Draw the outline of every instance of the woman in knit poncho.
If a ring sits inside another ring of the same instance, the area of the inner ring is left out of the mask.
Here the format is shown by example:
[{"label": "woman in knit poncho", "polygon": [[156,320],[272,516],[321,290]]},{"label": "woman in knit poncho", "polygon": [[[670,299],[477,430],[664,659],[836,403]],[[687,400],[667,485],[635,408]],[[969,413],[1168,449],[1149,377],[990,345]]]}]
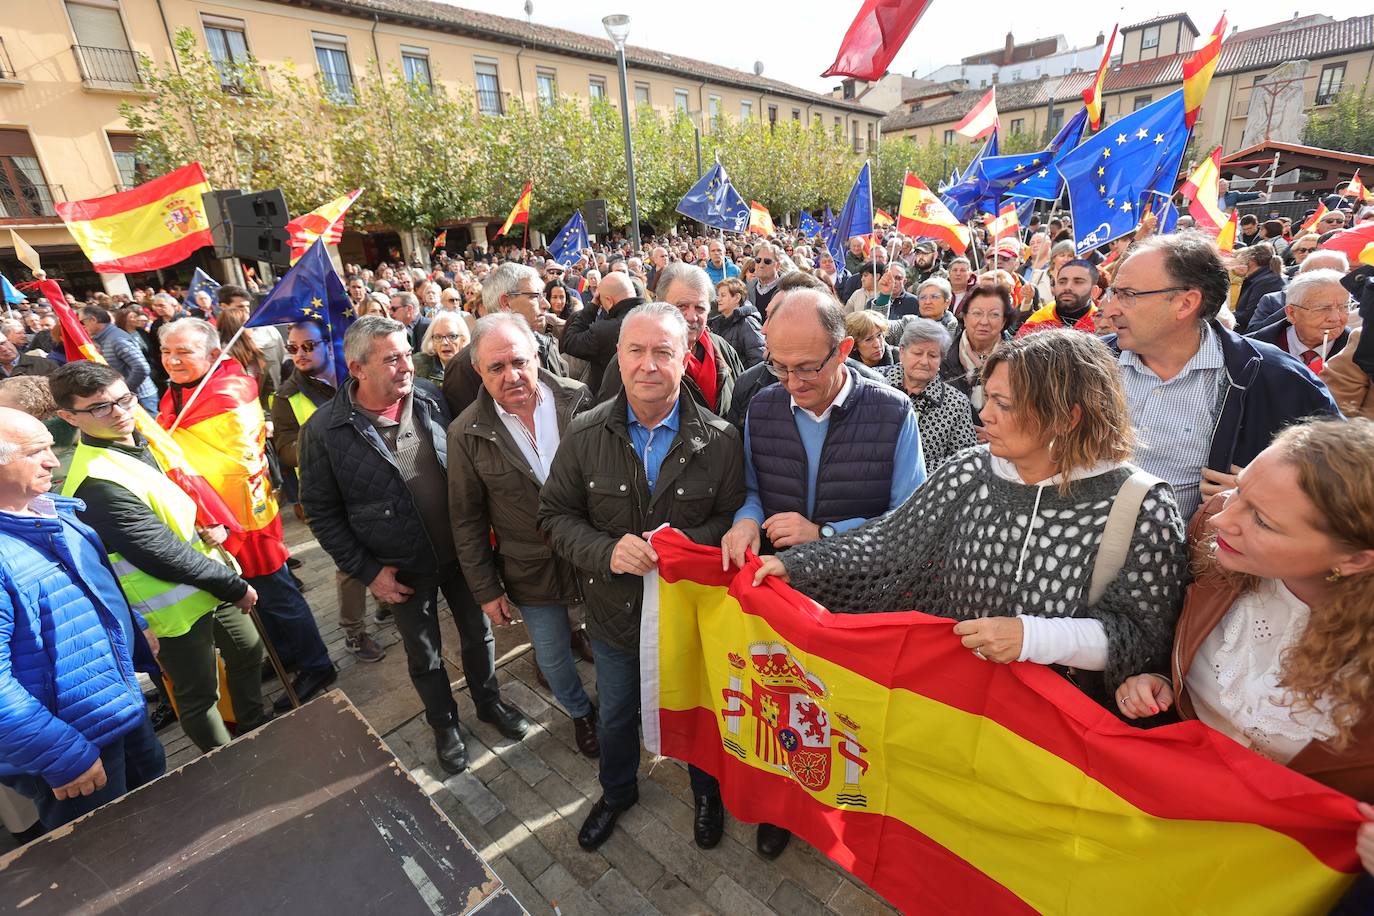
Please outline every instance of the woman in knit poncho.
[{"label": "woman in knit poncho", "polygon": [[1102,700],[1127,677],[1138,672],[1143,661],[1167,659],[1184,591],[1187,559],[1184,524],[1167,483],[1151,486],[1140,507],[1124,564],[1096,604],[1089,604],[1088,592],[1098,548],[1115,495],[1133,471],[1127,463],[1132,425],[1110,352],[1090,334],[1056,330],[1005,343],[989,358],[984,374],[988,402],[981,413],[990,442],[955,454],[901,507],[850,532],[796,547],[764,560],[757,579],[776,574],[835,613],[856,613],[916,610],[957,619],[955,631],[972,652],[992,662],[1030,661],[1104,674],[1078,681],[1086,692]]}]

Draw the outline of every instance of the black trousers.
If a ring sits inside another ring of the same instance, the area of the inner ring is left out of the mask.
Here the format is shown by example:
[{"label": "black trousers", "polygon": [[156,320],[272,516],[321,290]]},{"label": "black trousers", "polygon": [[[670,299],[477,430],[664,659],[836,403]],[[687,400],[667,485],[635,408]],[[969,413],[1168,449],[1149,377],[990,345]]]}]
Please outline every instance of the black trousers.
[{"label": "black trousers", "polygon": [[457,567],[450,573],[410,574],[403,571],[397,578],[415,590],[406,602],[390,606],[405,649],[410,677],[424,706],[427,721],[433,726],[457,725],[459,712],[450,687],[450,678],[443,660],[437,601],[438,592],[442,592],[454,617],[460,639],[460,654],[465,676],[475,704],[479,709],[491,706],[500,699],[495,669],[495,642],[489,621],[476,602]]}]

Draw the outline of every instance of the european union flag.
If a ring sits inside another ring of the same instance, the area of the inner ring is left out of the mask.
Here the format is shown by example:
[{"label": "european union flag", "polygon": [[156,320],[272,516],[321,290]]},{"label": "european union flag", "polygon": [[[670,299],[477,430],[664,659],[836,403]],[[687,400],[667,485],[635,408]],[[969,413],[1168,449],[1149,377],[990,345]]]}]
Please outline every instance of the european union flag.
[{"label": "european union flag", "polygon": [[578,260],[583,250],[591,248],[585,220],[578,209],[559,231],[548,247],[549,254],[555,261],[569,268]]},{"label": "european union flag", "polygon": [[1077,252],[1081,254],[1135,230],[1145,203],[1171,194],[1189,135],[1184,123],[1184,97],[1182,89],[1103,128],[1099,133],[1058,159],[1055,165],[1066,182],[1073,219]]},{"label": "european union flag", "polygon": [[981,208],[994,213],[998,207],[997,193],[989,189],[979,173],[979,165],[984,158],[997,157],[999,147],[998,132],[995,128],[978,153],[956,182],[943,193],[942,200],[958,221],[965,222]]},{"label": "european union flag", "polygon": [[214,314],[218,311],[217,293],[221,285],[202,270],[198,266],[194,272],[193,278],[187,290],[185,298],[187,305],[199,307],[196,296],[200,292],[206,292],[210,298],[210,306],[206,316]]},{"label": "european union flag", "polygon": [[344,334],[357,316],[328,254],[323,236],[315,242],[262,301],[247,323],[246,327],[272,326],[310,320],[321,325],[333,359],[328,374],[337,388],[349,374],[343,351]]},{"label": "european union flag", "polygon": [[692,219],[713,227],[738,232],[744,232],[749,223],[749,206],[732,184],[722,165],[718,161],[684,196],[676,207],[676,211]]},{"label": "european union flag", "polygon": [[821,224],[810,214],[803,209],[800,213],[800,223],[799,227],[805,237],[811,238],[820,233],[822,229]]},{"label": "european union flag", "polygon": [[17,290],[7,278],[0,274],[0,298],[7,304],[19,304],[27,301],[25,295]]},{"label": "european union flag", "polygon": [[1021,156],[1000,156],[993,159],[984,159],[979,168],[988,181],[1000,183],[1005,189],[1001,193],[1011,197],[1057,200],[1063,188],[1063,180],[1053,166],[1055,159],[1079,145],[1088,117],[1086,106],[1080,110],[1058,133],[1048,146],[1040,152]]},{"label": "european union flag", "polygon": [[870,166],[866,161],[857,176],[835,228],[834,234],[826,241],[827,247],[834,258],[837,266],[843,265],[848,240],[855,236],[871,234],[873,230],[872,221],[873,211]]}]

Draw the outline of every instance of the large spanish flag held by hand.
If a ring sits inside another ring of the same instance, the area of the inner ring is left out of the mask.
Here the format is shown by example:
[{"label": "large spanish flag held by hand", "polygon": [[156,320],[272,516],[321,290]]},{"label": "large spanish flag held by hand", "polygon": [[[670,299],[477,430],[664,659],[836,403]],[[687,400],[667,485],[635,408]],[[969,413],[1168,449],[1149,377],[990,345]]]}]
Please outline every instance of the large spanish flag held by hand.
[{"label": "large spanish flag held by hand", "polygon": [[176,423],[180,406],[171,389],[162,396],[157,421],[165,431],[177,424],[171,436],[192,465],[201,473],[223,500],[245,533],[232,553],[239,562],[245,577],[271,574],[281,568],[287,558],[278,506],[271,485],[265,452],[266,432],[264,412],[258,399],[258,386],[235,359],[226,356],[211,371],[212,376],[197,399]]},{"label": "large spanish flag held by hand", "polygon": [[973,656],[952,633],[952,621],[919,613],[834,615],[774,579],[753,587],[757,558],[741,572],[722,573],[720,553],[664,528],[651,537],[659,562],[657,575],[646,577],[640,645],[643,728],[649,751],[688,761],[720,778],[723,802],[740,820],[769,822],[794,831],[906,913],[1052,914],[1325,913],[1356,876],[1355,830],[1361,821],[1355,801],[1259,756],[1195,721],[1145,731],[1125,725],[1044,665],[987,663]]},{"label": "large spanish flag held by hand", "polygon": [[1103,90],[1110,63],[1111,53],[1120,23],[1114,25],[1111,36],[1106,43],[1101,61],[1093,82],[1083,93],[1084,102],[1087,110],[1090,124],[1092,130],[1097,130],[1102,120],[1103,104]]},{"label": "large spanish flag held by hand", "polygon": [[510,214],[497,235],[502,236],[507,234],[514,225],[521,224],[528,224],[531,202],[532,182],[527,182]]},{"label": "large spanish flag held by hand", "polygon": [[56,210],[97,272],[128,273],[151,270],[172,265],[184,260],[198,248],[212,244],[211,233],[201,195],[212,190],[199,162],[192,163],[127,191],[103,197],[55,204]]},{"label": "large spanish flag held by hand", "polygon": [[1208,87],[1218,65],[1220,52],[1227,22],[1224,13],[1203,46],[1184,61],[1183,66],[1185,108],[1184,123],[1190,129],[1198,120]]},{"label": "large spanish flag held by hand", "polygon": [[908,172],[905,177],[903,190],[899,205],[897,231],[907,236],[933,238],[943,240],[958,254],[966,250],[970,236],[968,228],[959,223],[945,204],[916,176]]},{"label": "large spanish flag held by hand", "polygon": [[362,192],[362,188],[358,188],[288,222],[286,227],[289,233],[290,263],[294,265],[322,235],[327,245],[338,245],[341,241],[345,214],[352,204]]}]

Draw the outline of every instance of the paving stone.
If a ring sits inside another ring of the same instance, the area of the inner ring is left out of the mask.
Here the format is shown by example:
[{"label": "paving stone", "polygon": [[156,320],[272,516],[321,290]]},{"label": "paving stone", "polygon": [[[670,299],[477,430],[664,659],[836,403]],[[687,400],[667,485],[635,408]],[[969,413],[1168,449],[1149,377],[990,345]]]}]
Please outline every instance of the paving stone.
[{"label": "paving stone", "polygon": [[774,912],[788,914],[788,916],[826,916],[827,910],[821,901],[802,890],[799,886],[788,880],[783,880],[766,902]]},{"label": "paving stone", "polygon": [[589,894],[613,916],[656,916],[659,912],[624,875],[614,869],[610,869],[588,888]]},{"label": "paving stone", "polygon": [[630,883],[641,891],[646,891],[662,878],[665,872],[665,867],[639,844],[635,836],[626,830],[621,830],[618,822],[617,829],[598,851],[610,862],[613,870],[623,875]]},{"label": "paving stone", "polygon": [[518,678],[518,673],[510,672],[515,676],[503,684],[503,698],[516,706],[529,717],[537,719],[543,724],[547,724],[546,719],[552,719],[555,711],[554,705],[538,694]]},{"label": "paving stone", "polygon": [[491,837],[495,852],[506,855],[531,881],[554,863],[554,858],[527,826],[506,811],[498,816],[485,827]]},{"label": "paving stone", "polygon": [[794,882],[816,899],[822,901],[829,900],[844,880],[841,869],[823,856],[811,846],[795,836],[787,850],[773,864],[785,879]]},{"label": "paving stone", "polygon": [[[517,742],[505,739],[500,743],[493,745],[492,749],[501,760],[514,771],[530,786],[534,786],[552,772],[548,765],[541,759],[522,741]],[[527,734],[526,740],[530,740],[531,735]]]},{"label": "paving stone", "polygon": [[505,804],[512,814],[531,830],[545,847],[564,868],[576,877],[583,886],[589,885],[611,866],[599,853],[583,850],[577,842],[577,830],[581,825],[562,818],[554,807],[511,771],[492,781],[489,787]]},{"label": "paving stone", "polygon": [[705,916],[716,912],[682,880],[671,872],[660,878],[644,895],[662,912],[676,916]]},{"label": "paving stone", "polygon": [[[703,853],[709,861],[717,865],[752,896],[759,900],[767,900],[782,881],[782,877],[774,863],[757,856],[751,836],[749,847],[745,847],[727,834],[716,848]],[[782,854],[788,855],[790,849]]]},{"label": "paving stone", "polygon": [[706,859],[690,838],[676,832],[661,821],[651,818],[636,838],[637,842],[664,866],[666,870],[678,876],[704,897],[716,879],[723,874],[719,866]]},{"label": "paving stone", "polygon": [[448,777],[443,785],[450,792],[468,809],[479,823],[486,825],[499,814],[506,810],[505,805],[472,773],[467,771]]},{"label": "paving stone", "polygon": [[862,889],[851,879],[842,880],[837,890],[827,903],[827,907],[832,911],[843,916],[878,916],[878,914],[889,914],[895,911],[866,890]]},{"label": "paving stone", "polygon": [[504,856],[487,857],[488,864],[514,896],[526,909],[535,914],[552,910],[543,896],[515,864]]},{"label": "paving stone", "polygon": [[764,916],[771,916],[772,912],[768,906],[748,892],[728,875],[721,874],[706,892],[706,899],[717,909],[732,916],[750,916],[755,913]]},{"label": "paving stone", "polygon": [[535,887],[551,905],[556,905],[565,916],[601,916],[607,911],[589,895],[576,878],[558,863],[554,863],[534,881]]}]

